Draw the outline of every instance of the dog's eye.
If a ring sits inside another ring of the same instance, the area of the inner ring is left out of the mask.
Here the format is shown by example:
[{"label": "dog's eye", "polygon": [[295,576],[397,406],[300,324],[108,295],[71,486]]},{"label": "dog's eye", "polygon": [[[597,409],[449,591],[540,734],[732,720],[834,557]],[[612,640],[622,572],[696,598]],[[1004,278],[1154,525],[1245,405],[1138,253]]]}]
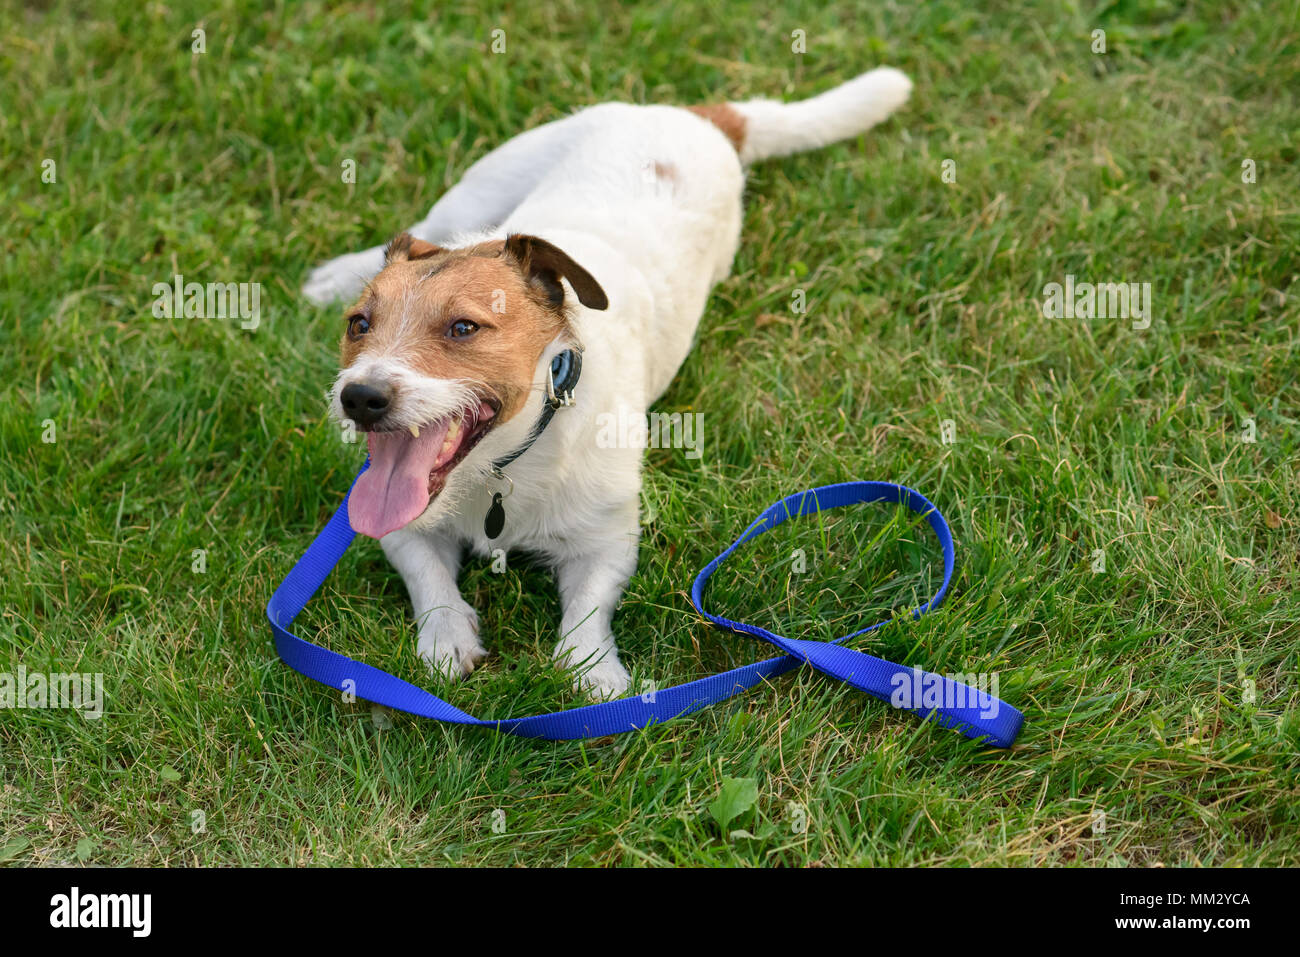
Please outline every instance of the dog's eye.
[{"label": "dog's eye", "polygon": [[459,339],[466,338],[474,334],[480,327],[475,323],[466,319],[458,319],[450,324],[446,334],[448,338]]},{"label": "dog's eye", "polygon": [[349,337],[354,339],[364,335],[370,331],[371,325],[370,321],[364,315],[356,314],[348,318],[348,323],[347,330]]}]

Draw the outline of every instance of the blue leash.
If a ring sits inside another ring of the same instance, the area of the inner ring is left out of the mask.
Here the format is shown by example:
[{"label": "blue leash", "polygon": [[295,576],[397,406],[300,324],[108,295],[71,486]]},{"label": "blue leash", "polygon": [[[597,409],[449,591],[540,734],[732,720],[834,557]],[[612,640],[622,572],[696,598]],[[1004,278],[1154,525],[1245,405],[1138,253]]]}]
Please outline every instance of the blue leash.
[{"label": "blue leash", "polygon": [[711,574],[745,542],[797,516],[861,503],[882,502],[902,504],[926,518],[941,543],[944,559],[943,583],[934,597],[911,613],[915,619],[941,602],[949,586],[956,562],[951,530],[938,509],[921,494],[904,486],[881,482],[847,482],[796,493],[769,506],[726,551],[714,558],[696,577],[690,595],[697,612],[718,627],[759,638],[779,648],[785,654],[646,695],[617,699],[553,713],[498,720],[479,720],[426,691],[385,672],[297,638],[287,630],[336,565],[356,535],[349,525],[347,497],[272,596],[266,608],[278,653],[286,664],[311,679],[387,707],[443,722],[490,727],[513,735],[550,740],[571,740],[633,731],[690,713],[726,699],[804,663],[867,694],[994,746],[1011,747],[1020,729],[1024,715],[998,699],[946,678],[843,647],[840,643],[884,626],[890,618],[831,642],[789,639],[764,629],[711,614],[703,609],[702,592]]}]

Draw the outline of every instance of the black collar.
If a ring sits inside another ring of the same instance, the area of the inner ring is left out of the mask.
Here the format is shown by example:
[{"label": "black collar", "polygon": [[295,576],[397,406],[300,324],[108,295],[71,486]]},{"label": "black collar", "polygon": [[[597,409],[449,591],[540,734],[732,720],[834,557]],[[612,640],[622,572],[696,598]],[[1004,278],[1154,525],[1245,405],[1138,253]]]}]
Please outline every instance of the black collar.
[{"label": "black collar", "polygon": [[552,361],[548,377],[548,395],[538,419],[525,442],[512,452],[494,461],[492,465],[493,472],[499,472],[529,449],[546,428],[557,410],[573,404],[574,398],[573,391],[580,376],[582,363],[580,350],[568,349],[556,355]]}]

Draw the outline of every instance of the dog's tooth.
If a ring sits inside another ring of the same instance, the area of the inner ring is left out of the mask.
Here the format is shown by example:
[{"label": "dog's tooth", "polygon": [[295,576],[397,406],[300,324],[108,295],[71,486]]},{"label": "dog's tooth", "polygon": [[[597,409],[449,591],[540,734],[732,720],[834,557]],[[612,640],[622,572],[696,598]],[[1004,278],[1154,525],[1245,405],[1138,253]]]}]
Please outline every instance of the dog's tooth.
[{"label": "dog's tooth", "polygon": [[461,421],[457,419],[452,421],[452,423],[448,431],[448,437],[453,439],[459,435],[461,430]]},{"label": "dog's tooth", "polygon": [[413,424],[409,426],[409,430],[413,437],[418,439],[419,435],[419,427]]}]

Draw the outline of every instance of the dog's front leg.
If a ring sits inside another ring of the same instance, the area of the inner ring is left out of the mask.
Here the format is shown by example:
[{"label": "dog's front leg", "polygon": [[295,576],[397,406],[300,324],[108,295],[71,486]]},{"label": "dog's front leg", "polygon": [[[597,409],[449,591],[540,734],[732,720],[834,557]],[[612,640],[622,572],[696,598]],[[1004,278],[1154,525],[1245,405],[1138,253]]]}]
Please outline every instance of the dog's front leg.
[{"label": "dog's front leg", "polygon": [[418,653],[430,668],[450,677],[467,677],[486,653],[479,639],[478,613],[459,595],[457,580],[463,551],[461,545],[450,537],[436,533],[399,530],[380,539],[383,550],[406,584],[418,625]]},{"label": "dog's front leg", "polygon": [[560,666],[573,669],[577,674],[576,686],[582,691],[596,698],[618,697],[630,686],[630,676],[620,661],[611,627],[612,618],[628,581],[636,568],[639,531],[637,504],[633,502],[596,536],[585,542],[570,555],[561,557],[556,566],[562,609],[561,639],[555,650],[555,659]]}]

